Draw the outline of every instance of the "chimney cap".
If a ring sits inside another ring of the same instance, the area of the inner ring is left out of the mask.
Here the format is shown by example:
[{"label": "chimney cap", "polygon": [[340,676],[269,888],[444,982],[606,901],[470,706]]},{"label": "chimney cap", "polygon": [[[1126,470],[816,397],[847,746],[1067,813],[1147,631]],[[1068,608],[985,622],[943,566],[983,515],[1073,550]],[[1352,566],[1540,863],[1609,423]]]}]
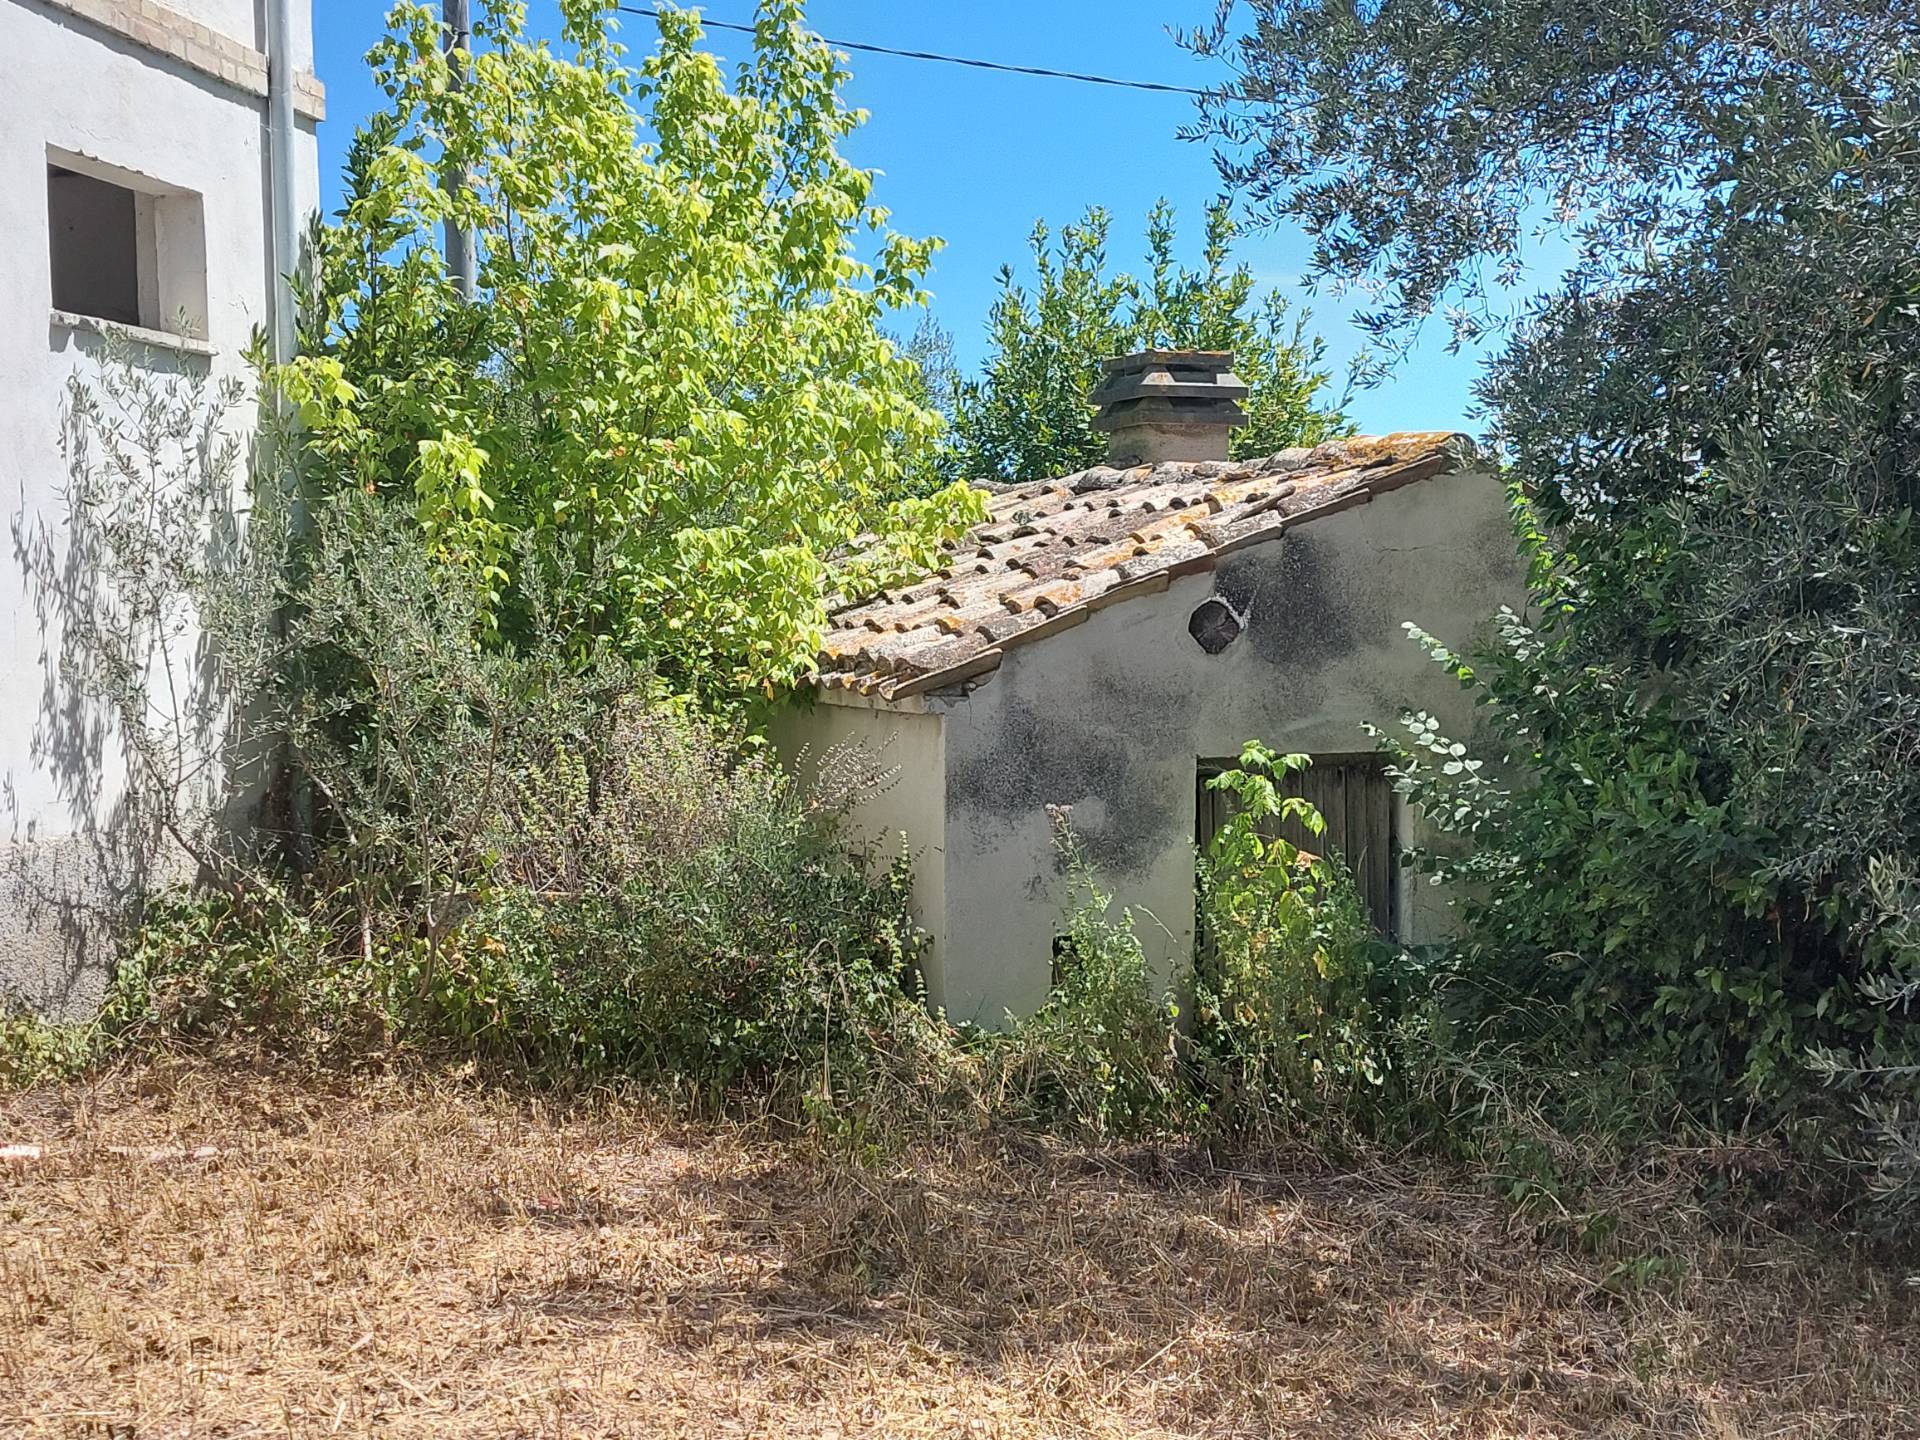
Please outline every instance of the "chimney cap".
[{"label": "chimney cap", "polygon": [[1151,349],[1102,361],[1106,376],[1090,397],[1098,409],[1093,428],[1110,433],[1109,464],[1120,466],[1167,461],[1194,461],[1226,459],[1231,430],[1247,421],[1239,403],[1250,389],[1232,372],[1233,354],[1226,351],[1191,351]]},{"label": "chimney cap", "polygon": [[1176,362],[1195,368],[1218,370],[1231,369],[1235,357],[1233,351],[1227,350],[1149,348],[1103,359],[1102,366],[1110,374],[1143,368],[1152,365]]}]

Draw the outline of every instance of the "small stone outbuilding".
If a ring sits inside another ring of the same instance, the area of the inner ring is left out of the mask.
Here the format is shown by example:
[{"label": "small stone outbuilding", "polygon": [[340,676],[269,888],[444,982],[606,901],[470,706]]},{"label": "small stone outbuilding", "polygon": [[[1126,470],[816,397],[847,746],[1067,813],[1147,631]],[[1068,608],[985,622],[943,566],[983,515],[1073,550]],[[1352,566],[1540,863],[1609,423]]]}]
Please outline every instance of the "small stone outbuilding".
[{"label": "small stone outbuilding", "polygon": [[1067,806],[1104,883],[1135,916],[1137,930],[1164,983],[1178,984],[1194,950],[1195,851],[1219,816],[1205,781],[1252,739],[1317,757],[1302,786],[1329,817],[1328,839],[1350,862],[1379,929],[1411,943],[1443,936],[1445,899],[1401,869],[1398,852],[1421,839],[1421,821],[1392,790],[1364,727],[1425,709],[1457,736],[1473,733],[1473,700],[1404,633],[1409,620],[1456,646],[1470,646],[1502,604],[1523,604],[1523,578],[1501,482],[1463,436],[1439,431],[1358,437],[1242,462],[1224,458],[1243,391],[1225,355],[1151,353],[1110,362],[1101,418],[1118,460],[1137,461],[995,491],[990,513],[930,579],[833,614],[817,680],[776,731],[785,752],[800,756],[850,741],[872,752],[891,778],[853,817],[864,838],[912,851],[916,916],[932,938],[924,973],[931,1001],[955,1020],[994,1025],[1043,1003],[1068,894],[1049,831],[1048,806]]}]

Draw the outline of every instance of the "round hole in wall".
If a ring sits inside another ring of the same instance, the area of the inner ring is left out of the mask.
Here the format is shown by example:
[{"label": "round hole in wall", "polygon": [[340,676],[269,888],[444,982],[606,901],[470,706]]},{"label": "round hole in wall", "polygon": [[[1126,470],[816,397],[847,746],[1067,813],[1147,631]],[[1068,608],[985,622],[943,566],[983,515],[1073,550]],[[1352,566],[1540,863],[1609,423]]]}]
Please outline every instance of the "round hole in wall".
[{"label": "round hole in wall", "polygon": [[1207,654],[1214,655],[1222,652],[1240,636],[1244,627],[1242,619],[1221,599],[1214,597],[1205,601],[1192,612],[1188,625],[1189,633]]}]

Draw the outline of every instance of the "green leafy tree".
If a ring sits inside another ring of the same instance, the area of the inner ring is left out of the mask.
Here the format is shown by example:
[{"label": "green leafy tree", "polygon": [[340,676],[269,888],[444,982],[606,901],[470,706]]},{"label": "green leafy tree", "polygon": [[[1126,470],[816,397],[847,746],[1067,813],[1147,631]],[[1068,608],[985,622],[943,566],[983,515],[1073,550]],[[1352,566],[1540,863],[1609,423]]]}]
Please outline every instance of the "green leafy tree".
[{"label": "green leafy tree", "polygon": [[915,396],[920,405],[938,415],[945,428],[941,444],[921,447],[902,482],[903,495],[934,496],[947,486],[967,478],[954,462],[954,449],[949,442],[963,380],[954,351],[953,336],[930,315],[925,315],[901,347],[916,368]]},{"label": "green leafy tree", "polygon": [[932,410],[950,425],[954,417],[957,398],[962,381],[954,351],[953,337],[931,315],[922,317],[915,330],[902,346],[903,352],[916,366],[918,374],[917,398],[924,407]]},{"label": "green leafy tree", "polygon": [[[1920,495],[1920,268],[1911,239],[1920,216],[1920,15],[1911,3],[1805,0],[1774,6],[1641,0],[1607,14],[1539,0],[1501,0],[1469,11],[1435,0],[1362,8],[1326,0],[1253,0],[1244,30],[1230,10],[1192,42],[1233,60],[1240,78],[1201,111],[1231,177],[1271,217],[1301,220],[1315,236],[1321,272],[1377,289],[1376,327],[1402,335],[1440,308],[1467,334],[1486,323],[1494,290],[1520,280],[1532,225],[1565,230],[1576,258],[1558,289],[1527,307],[1480,389],[1525,501],[1541,624],[1474,667],[1538,783],[1487,808],[1427,793],[1429,813],[1478,831],[1488,903],[1474,908],[1476,945],[1531,999],[1559,999],[1601,1049],[1652,1042],[1699,1097],[1793,1102],[1808,1041],[1819,1041],[1829,1075],[1899,1081],[1914,1046],[1909,1004],[1920,991],[1910,880],[1920,866],[1920,622],[1913,512]],[[1893,1096],[1875,1116],[1888,1190],[1920,1177],[1920,1111]]]},{"label": "green leafy tree", "polygon": [[1250,457],[1351,432],[1339,409],[1322,404],[1324,347],[1276,291],[1259,296],[1251,270],[1230,257],[1235,228],[1225,201],[1208,208],[1201,269],[1177,264],[1173,208],[1162,200],[1148,217],[1148,274],[1109,273],[1107,255],[1110,216],[1098,206],[1055,236],[1043,221],[1031,235],[1034,282],[1029,290],[1007,266],[988,322],[990,353],[980,380],[962,384],[956,394],[953,438],[945,465],[955,474],[1020,481],[1067,473],[1105,460],[1107,439],[1093,428],[1090,396],[1100,379],[1102,359],[1149,347],[1232,350],[1240,376],[1249,383],[1248,423],[1235,432],[1233,454]]},{"label": "green leafy tree", "polygon": [[1727,164],[1762,139],[1869,121],[1893,68],[1912,50],[1917,21],[1912,0],[1789,0],[1783,5],[1632,0],[1612,9],[1546,0],[1501,0],[1471,8],[1439,0],[1356,6],[1343,0],[1226,0],[1215,21],[1181,37],[1190,48],[1230,64],[1236,78],[1202,102],[1190,136],[1215,141],[1221,173],[1258,220],[1301,224],[1314,240],[1313,272],[1376,295],[1380,305],[1365,319],[1383,333],[1404,333],[1441,308],[1465,336],[1486,326],[1493,293],[1524,282],[1531,244],[1546,230],[1575,240],[1579,269],[1590,278],[1612,274],[1699,223],[1705,202],[1728,184]]},{"label": "green leafy tree", "polygon": [[[788,679],[812,661],[830,592],[861,589],[931,563],[939,542],[979,514],[978,497],[961,487],[900,499],[901,483],[939,432],[913,365],[881,328],[888,313],[917,306],[933,243],[896,234],[872,199],[872,179],[837,148],[863,118],[839,97],[845,74],[826,45],[803,29],[799,0],[767,0],[758,7],[752,54],[727,82],[692,12],[664,12],[655,53],[631,67],[602,0],[563,0],[564,56],[523,33],[523,5],[488,0],[476,21],[470,80],[458,85],[433,8],[401,3],[369,58],[388,103],[355,137],[339,221],[323,230],[301,357],[273,377],[302,408],[310,482],[324,492],[360,488],[412,507],[426,545],[472,574],[487,630],[509,641],[528,621],[519,565],[547,563],[571,588],[555,602],[556,623],[651,667],[675,690],[716,702]],[[437,228],[449,218],[478,235],[479,297],[464,302],[446,273]]]}]

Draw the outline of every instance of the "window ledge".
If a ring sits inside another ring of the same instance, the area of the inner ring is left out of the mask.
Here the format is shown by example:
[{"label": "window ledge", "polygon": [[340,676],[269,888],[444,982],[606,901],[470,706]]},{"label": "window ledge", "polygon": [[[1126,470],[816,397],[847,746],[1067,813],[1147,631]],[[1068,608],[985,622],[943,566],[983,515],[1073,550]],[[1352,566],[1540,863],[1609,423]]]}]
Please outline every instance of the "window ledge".
[{"label": "window ledge", "polygon": [[104,337],[167,350],[186,355],[210,358],[218,353],[215,347],[208,341],[171,332],[113,321],[56,308],[50,311],[50,323],[56,327],[93,333]]}]

